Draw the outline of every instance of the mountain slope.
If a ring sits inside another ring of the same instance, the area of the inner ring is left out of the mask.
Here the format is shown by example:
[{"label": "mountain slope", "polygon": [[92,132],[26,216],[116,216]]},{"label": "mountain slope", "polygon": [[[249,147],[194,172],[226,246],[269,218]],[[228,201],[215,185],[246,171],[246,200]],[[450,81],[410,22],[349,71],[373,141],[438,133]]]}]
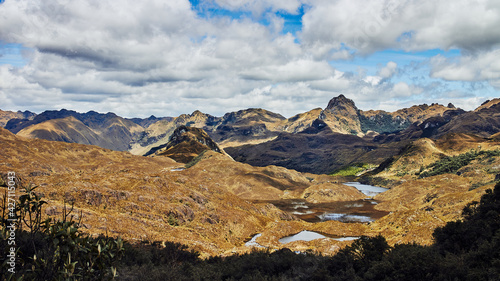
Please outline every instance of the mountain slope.
[{"label": "mountain slope", "polygon": [[108,144],[100,140],[100,136],[80,121],[71,116],[60,119],[55,119],[32,125],[19,131],[17,135],[22,137],[43,139],[47,140],[68,142],[73,143],[88,144],[92,144],[104,147],[108,146]]},{"label": "mountain slope", "polygon": [[201,129],[192,127],[181,126],[174,130],[174,131],[170,138],[169,142],[167,144],[152,148],[145,156],[151,155],[158,156],[166,156],[179,162],[186,164],[205,151],[210,150],[224,154],[223,150],[210,138],[206,132]]},{"label": "mountain slope", "polygon": [[[325,202],[340,200],[365,198],[363,194],[351,187],[330,183],[330,179],[303,174],[280,167],[257,168],[233,161],[228,157],[213,151],[206,152],[196,165],[182,171],[174,171],[180,165],[167,157],[150,157],[134,156],[127,152],[114,151],[87,145],[23,138],[0,128],[0,164],[1,187],[6,180],[7,173],[14,171],[22,184],[35,184],[39,186],[37,191],[49,204],[44,213],[51,216],[60,216],[65,202],[74,202],[74,213],[83,216],[82,221],[87,232],[94,234],[120,235],[127,240],[171,241],[183,243],[207,256],[249,250],[250,248],[243,246],[244,241],[256,233],[268,230],[284,235],[292,234],[306,228],[313,228],[312,224],[301,221],[267,203],[251,203],[247,199],[260,199],[303,198],[305,189],[317,200]],[[326,222],[313,225],[326,233],[341,235],[348,233],[359,236],[364,226],[357,224],[345,224],[338,222]],[[325,249],[336,250],[344,243],[332,240],[321,243]],[[281,236],[267,236],[276,248],[285,247],[276,240]],[[321,195],[324,190],[329,191],[327,195]]]},{"label": "mountain slope", "polygon": [[[323,173],[329,173],[343,166],[354,163],[358,158],[371,151],[377,149],[379,145],[350,134],[344,134],[333,132],[322,120],[316,120],[311,127],[297,134],[282,133],[274,140],[264,143],[256,145],[247,145],[238,147],[226,148],[226,152],[234,158],[235,160],[257,166],[277,165],[300,171],[318,174]],[[387,147],[388,150],[380,155],[373,154],[372,163],[382,162],[386,158],[397,152],[400,148],[393,148]]]},{"label": "mountain slope", "polygon": [[23,111],[25,112],[20,111],[14,112],[10,111],[6,111],[0,110],[0,125],[1,127],[5,127],[8,122],[12,119],[26,119],[30,120],[34,118],[36,114],[29,111]]},{"label": "mountain slope", "polygon": [[387,112],[379,110],[360,111],[360,118],[361,128],[364,133],[368,131],[374,131],[380,133],[391,133],[401,131],[409,127],[413,124],[418,125],[430,118],[443,116],[449,114],[448,112],[453,111],[461,112],[461,110],[456,108],[450,103],[447,107],[437,104],[432,104],[430,105],[425,104],[421,105],[416,105],[411,107],[398,110],[394,112]]},{"label": "mountain slope", "polygon": [[[8,122],[5,128],[14,133],[18,133],[22,131],[21,135],[26,136],[51,140],[63,141],[97,145],[106,148],[115,150],[124,151],[129,149],[129,144],[136,135],[144,130],[141,126],[127,119],[120,117],[113,113],[102,114],[92,111],[85,113],[80,113],[64,109],[59,111],[46,111],[36,116],[32,120],[26,119],[13,119]],[[71,131],[64,132],[65,128]],[[70,117],[73,119],[65,119]],[[66,122],[70,123],[63,125]]]},{"label": "mountain slope", "polygon": [[137,138],[132,142],[130,152],[139,155],[143,155],[153,148],[168,143],[170,137],[176,128],[180,126],[186,126],[199,128],[205,130],[214,141],[218,143],[221,147],[239,145],[247,143],[258,143],[272,139],[278,134],[274,131],[279,131],[277,127],[279,123],[286,119],[282,116],[262,109],[248,109],[235,112],[228,113],[221,117],[216,117],[197,111],[190,114],[184,114],[172,120],[164,120],[154,123],[147,128],[144,133]]}]

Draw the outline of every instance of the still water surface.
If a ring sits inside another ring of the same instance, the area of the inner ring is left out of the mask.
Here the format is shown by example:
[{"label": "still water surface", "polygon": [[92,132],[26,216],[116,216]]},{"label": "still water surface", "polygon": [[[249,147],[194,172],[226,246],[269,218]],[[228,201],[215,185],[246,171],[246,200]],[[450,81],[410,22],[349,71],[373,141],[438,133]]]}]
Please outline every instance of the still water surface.
[{"label": "still water surface", "polygon": [[379,203],[371,198],[375,195],[389,190],[381,187],[362,184],[356,182],[344,183],[356,188],[369,197],[363,200],[349,201],[342,201],[326,203],[312,203],[308,202],[304,199],[287,199],[267,201],[254,201],[257,202],[264,202],[271,203],[282,210],[290,213],[305,221],[312,222],[318,222],[332,220],[344,222],[355,222],[368,223],[385,216],[388,212],[376,210],[374,206]]}]

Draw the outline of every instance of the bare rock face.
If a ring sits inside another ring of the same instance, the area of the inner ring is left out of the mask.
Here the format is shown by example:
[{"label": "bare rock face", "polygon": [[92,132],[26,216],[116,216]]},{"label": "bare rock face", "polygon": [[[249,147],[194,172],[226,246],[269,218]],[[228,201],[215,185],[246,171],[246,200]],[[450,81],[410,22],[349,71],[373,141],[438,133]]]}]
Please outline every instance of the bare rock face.
[{"label": "bare rock face", "polygon": [[323,110],[318,118],[327,124],[333,132],[363,136],[361,125],[359,117],[359,111],[358,109],[352,100],[347,98],[343,94],[330,100],[328,106]]}]

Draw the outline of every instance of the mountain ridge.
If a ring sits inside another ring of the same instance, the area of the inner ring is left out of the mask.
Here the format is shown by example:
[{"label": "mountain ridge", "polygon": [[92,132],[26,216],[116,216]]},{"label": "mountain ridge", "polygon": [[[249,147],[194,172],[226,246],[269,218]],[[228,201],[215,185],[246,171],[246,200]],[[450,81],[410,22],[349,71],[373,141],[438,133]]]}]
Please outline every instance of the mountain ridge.
[{"label": "mountain ridge", "polygon": [[[11,119],[6,125],[7,129],[28,137],[98,145],[105,148],[126,151],[142,156],[154,148],[167,145],[173,132],[180,126],[194,127],[204,130],[213,141],[237,160],[258,165],[274,164],[309,172],[328,173],[343,166],[366,160],[372,157],[372,164],[378,164],[386,158],[392,156],[412,140],[422,137],[437,138],[448,133],[465,131],[478,134],[483,137],[489,137],[500,130],[500,122],[497,115],[498,100],[487,101],[476,110],[467,112],[452,105],[428,104],[417,105],[392,112],[377,110],[364,111],[357,108],[355,102],[342,94],[331,99],[324,109],[318,108],[286,118],[279,114],[258,108],[251,108],[227,113],[220,117],[213,116],[197,110],[190,114],[183,114],[177,117],[151,117],[143,119],[128,119],[122,118],[113,113],[102,114],[92,111],[85,113],[79,113],[70,110],[48,111],[35,116],[32,120]],[[67,116],[72,116],[84,124],[87,128],[74,124],[61,125],[66,121],[53,121]],[[299,163],[309,163],[312,158],[330,161],[307,166]],[[349,143],[339,146],[348,135],[358,136]],[[330,151],[335,147],[339,154],[333,159]],[[313,146],[304,146],[298,142],[310,142]],[[47,130],[58,126],[58,130]],[[81,128],[81,132],[77,132],[74,128]],[[302,148],[296,151],[297,146]]]}]

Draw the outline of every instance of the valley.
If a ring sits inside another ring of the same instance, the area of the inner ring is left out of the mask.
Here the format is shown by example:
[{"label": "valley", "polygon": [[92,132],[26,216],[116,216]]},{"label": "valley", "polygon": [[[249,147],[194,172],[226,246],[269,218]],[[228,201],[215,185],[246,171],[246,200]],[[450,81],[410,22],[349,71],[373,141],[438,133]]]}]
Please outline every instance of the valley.
[{"label": "valley", "polygon": [[[497,135],[500,130],[500,100],[488,101],[474,111],[466,112],[451,105],[420,105],[390,113],[379,111],[360,111],[353,102],[342,95],[332,99],[325,109],[317,109],[289,118],[261,109],[249,109],[214,117],[197,111],[192,114],[166,118],[128,119],[114,115],[91,112],[83,114],[65,110],[32,115],[4,114],[5,128],[0,128],[0,171],[3,187],[8,172],[15,171],[20,185],[38,185],[37,191],[48,203],[43,215],[47,217],[60,216],[68,203],[74,206],[74,214],[83,220],[84,231],[92,235],[119,236],[128,241],[168,241],[180,243],[200,253],[202,257],[225,256],[250,252],[254,246],[274,250],[286,248],[296,252],[315,251],[325,255],[333,255],[363,235],[371,236],[382,235],[390,245],[404,243],[433,244],[433,230],[461,217],[461,211],[469,203],[477,200],[500,180],[500,143]],[[302,233],[306,238],[285,238]],[[375,190],[366,190],[367,185],[375,186]],[[347,173],[353,167],[354,174]]]}]

